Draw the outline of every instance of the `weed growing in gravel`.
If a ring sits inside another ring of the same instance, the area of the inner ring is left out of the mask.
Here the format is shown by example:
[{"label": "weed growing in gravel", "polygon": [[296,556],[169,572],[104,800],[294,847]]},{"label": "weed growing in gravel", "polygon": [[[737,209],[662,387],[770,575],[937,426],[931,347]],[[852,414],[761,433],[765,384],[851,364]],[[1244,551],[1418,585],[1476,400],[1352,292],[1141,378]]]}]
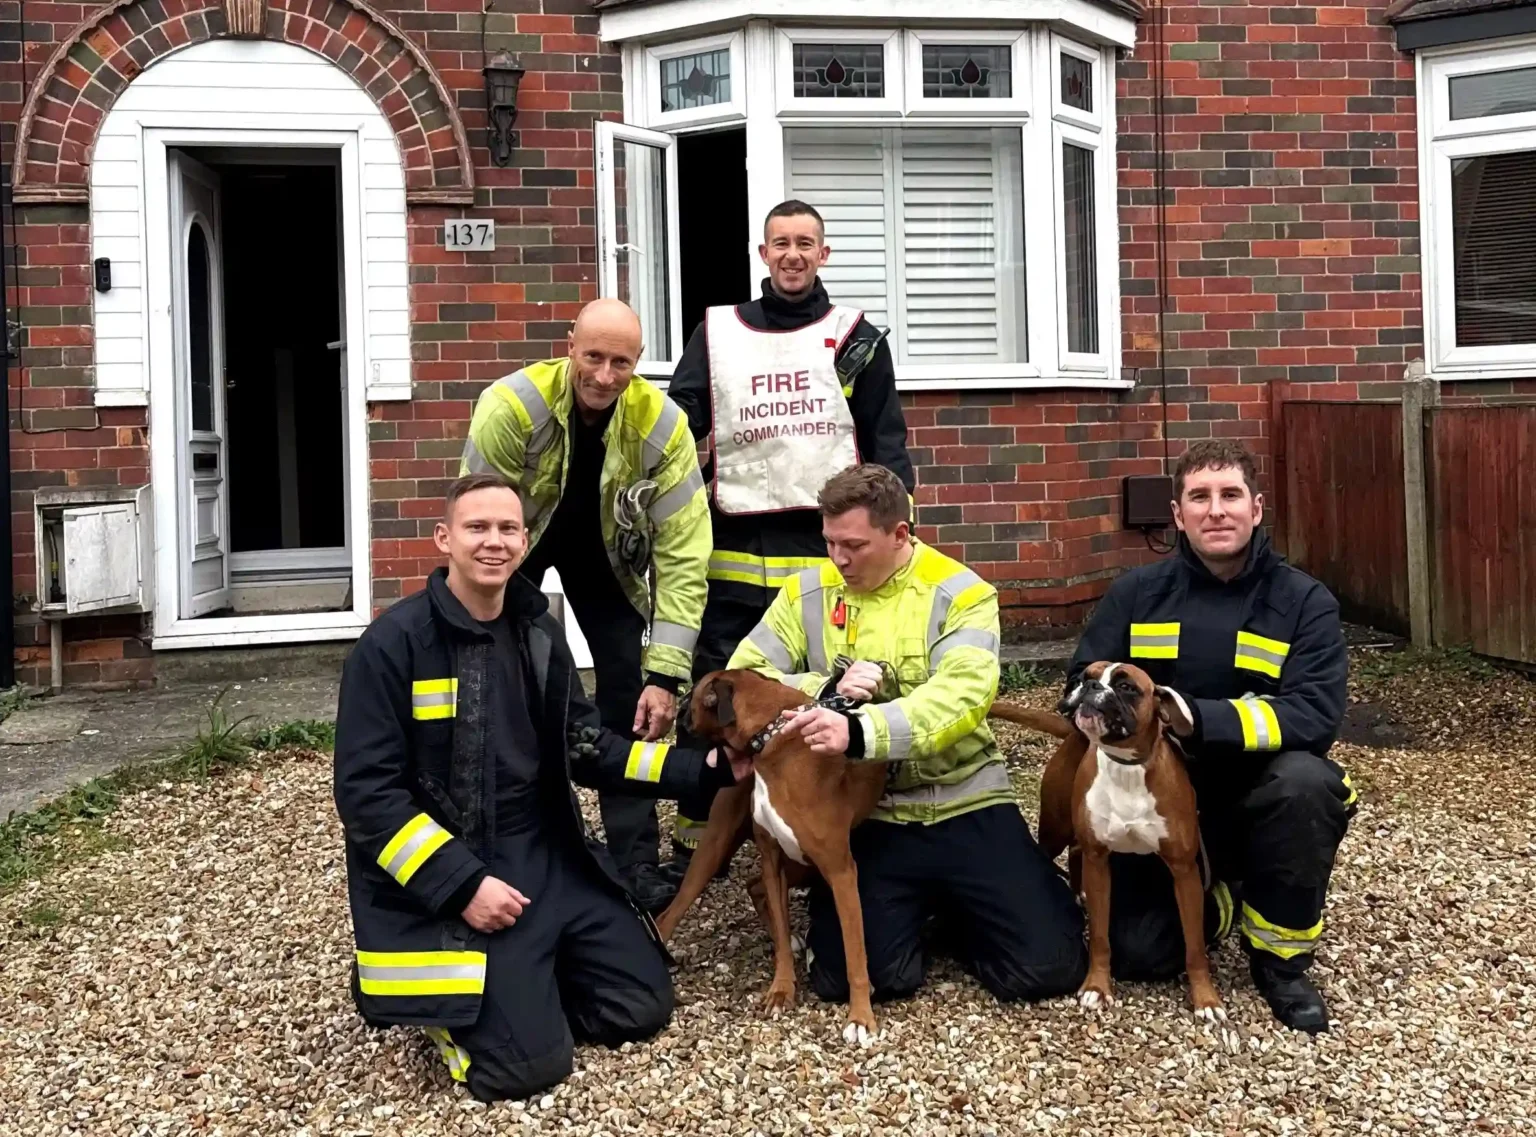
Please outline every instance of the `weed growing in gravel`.
[{"label": "weed growing in gravel", "polygon": [[1504,673],[1496,665],[1466,648],[1409,648],[1399,651],[1361,650],[1351,654],[1351,678],[1363,684],[1378,684],[1426,670],[1473,679],[1489,679]]},{"label": "weed growing in gravel", "polygon": [[11,715],[25,709],[31,697],[30,691],[25,687],[19,684],[0,692],[0,721],[3,721]]},{"label": "weed growing in gravel", "polygon": [[1008,693],[1031,690],[1052,686],[1059,681],[1060,677],[1032,663],[1004,662],[1001,667],[999,689],[1001,693]]},{"label": "weed growing in gravel", "polygon": [[188,780],[202,780],[247,763],[254,755],[287,749],[330,750],[334,742],[334,724],[309,720],[273,725],[257,730],[241,730],[248,718],[231,721],[221,705],[223,691],[208,708],[208,723],[187,746],[162,758],[129,765],[71,788],[66,794],[28,813],[9,815],[0,826],[0,896],[55,865],[129,847],[128,841],[103,829],[102,822],[129,794]]}]

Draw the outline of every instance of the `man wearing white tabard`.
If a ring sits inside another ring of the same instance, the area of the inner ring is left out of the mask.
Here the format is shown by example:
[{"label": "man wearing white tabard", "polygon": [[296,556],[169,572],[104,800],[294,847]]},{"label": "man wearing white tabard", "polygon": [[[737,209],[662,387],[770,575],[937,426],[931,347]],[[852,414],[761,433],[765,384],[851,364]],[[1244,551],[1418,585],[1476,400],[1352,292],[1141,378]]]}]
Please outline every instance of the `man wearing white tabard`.
[{"label": "man wearing white tabard", "polygon": [[[725,666],[740,640],[758,624],[782,584],[796,573],[827,561],[816,494],[833,474],[861,462],[882,465],[896,473],[911,494],[916,485],[886,332],[876,328],[855,308],[832,304],[817,274],[830,255],[822,219],[813,206],[792,199],[775,207],[767,217],[759,253],[769,271],[759,301],[710,309],[692,336],[668,386],[668,394],[687,416],[695,438],[709,440],[706,468],[714,545],[708,573],[708,598],[693,663],[693,678]],[[672,862],[662,870],[679,883],[707,818],[710,798],[679,801]]]}]

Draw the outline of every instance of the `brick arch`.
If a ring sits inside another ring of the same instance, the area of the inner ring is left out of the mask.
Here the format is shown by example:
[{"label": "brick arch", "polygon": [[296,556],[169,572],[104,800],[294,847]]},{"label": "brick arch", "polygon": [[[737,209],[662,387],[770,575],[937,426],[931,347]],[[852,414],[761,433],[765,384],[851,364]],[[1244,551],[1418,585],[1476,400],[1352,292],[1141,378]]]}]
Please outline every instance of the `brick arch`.
[{"label": "brick arch", "polygon": [[60,44],[31,86],[22,115],[15,152],[13,194],[17,202],[86,202],[89,198],[89,162],[98,129],[116,99],[138,75],[155,62],[191,44],[217,38],[262,38],[289,42],[323,56],[348,73],[373,98],[395,132],[403,161],[409,203],[470,204],[474,199],[474,173],[464,126],[444,83],[423,52],[395,24],[363,0],[114,0],[94,13]]}]

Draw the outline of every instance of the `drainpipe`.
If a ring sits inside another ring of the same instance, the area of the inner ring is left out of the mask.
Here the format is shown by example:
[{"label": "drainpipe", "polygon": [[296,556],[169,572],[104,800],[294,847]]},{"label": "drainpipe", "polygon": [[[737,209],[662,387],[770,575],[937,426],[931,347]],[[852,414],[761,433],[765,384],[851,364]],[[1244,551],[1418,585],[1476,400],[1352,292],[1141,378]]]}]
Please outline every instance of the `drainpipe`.
[{"label": "drainpipe", "polygon": [[[6,430],[0,433],[0,548],[4,548],[4,555],[0,555],[0,595],[3,599],[4,611],[0,616],[0,690],[8,689],[15,684],[14,654],[15,650],[15,611],[13,571],[14,546],[13,539],[11,481],[11,439],[9,397],[12,356],[12,336],[6,282],[9,278],[8,247],[4,238],[3,217],[0,217],[0,354],[3,358],[4,383],[0,385],[0,420],[6,424]],[[11,171],[8,164],[0,164],[0,205],[7,209],[15,208],[11,199]]]}]

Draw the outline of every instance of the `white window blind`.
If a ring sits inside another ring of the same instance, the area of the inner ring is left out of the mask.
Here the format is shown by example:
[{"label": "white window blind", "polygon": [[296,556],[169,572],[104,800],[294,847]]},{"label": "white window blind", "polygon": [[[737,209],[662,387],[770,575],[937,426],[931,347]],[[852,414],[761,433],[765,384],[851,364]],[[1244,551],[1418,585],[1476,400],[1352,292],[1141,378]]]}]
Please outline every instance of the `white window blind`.
[{"label": "white window blind", "polygon": [[785,130],[788,194],[814,205],[825,219],[831,258],[821,274],[833,301],[862,307],[872,322],[890,330],[897,363],[923,364],[1024,362],[1026,354],[1021,137],[1017,127],[968,129],[874,128],[794,128]]}]

